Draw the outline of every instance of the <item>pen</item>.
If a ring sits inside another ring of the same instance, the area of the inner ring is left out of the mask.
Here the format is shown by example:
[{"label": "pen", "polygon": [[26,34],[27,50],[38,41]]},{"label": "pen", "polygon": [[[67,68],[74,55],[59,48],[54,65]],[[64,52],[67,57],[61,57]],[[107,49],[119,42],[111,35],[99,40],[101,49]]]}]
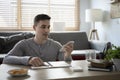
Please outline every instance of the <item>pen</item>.
[{"label": "pen", "polygon": [[48,62],[47,62],[50,66],[54,66]]}]

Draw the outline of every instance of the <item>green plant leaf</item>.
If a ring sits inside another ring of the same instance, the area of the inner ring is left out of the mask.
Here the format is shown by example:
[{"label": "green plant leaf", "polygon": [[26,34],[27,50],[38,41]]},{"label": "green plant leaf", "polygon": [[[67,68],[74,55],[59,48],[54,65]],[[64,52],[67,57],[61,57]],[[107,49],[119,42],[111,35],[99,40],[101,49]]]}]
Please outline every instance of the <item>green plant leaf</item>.
[{"label": "green plant leaf", "polygon": [[111,60],[113,58],[119,58],[120,60],[120,47],[118,45],[118,47],[112,44],[112,48],[111,49],[107,49],[109,50],[104,54],[106,54],[105,59],[107,60]]}]

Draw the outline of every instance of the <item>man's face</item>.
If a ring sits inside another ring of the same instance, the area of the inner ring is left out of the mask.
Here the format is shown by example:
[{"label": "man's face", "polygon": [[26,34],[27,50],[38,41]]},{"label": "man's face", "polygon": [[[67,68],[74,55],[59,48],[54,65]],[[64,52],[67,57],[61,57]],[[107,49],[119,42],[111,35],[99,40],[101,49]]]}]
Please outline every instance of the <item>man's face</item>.
[{"label": "man's face", "polygon": [[34,29],[36,33],[36,37],[39,39],[47,40],[48,39],[48,35],[50,31],[50,20],[41,20],[36,24],[38,25],[34,26]]}]

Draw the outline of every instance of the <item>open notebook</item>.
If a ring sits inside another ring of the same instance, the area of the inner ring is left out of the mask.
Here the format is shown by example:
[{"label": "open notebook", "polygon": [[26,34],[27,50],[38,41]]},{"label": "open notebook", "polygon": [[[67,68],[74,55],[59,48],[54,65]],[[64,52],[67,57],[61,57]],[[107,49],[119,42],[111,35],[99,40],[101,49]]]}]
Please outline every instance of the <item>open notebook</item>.
[{"label": "open notebook", "polygon": [[44,62],[45,66],[43,66],[35,67],[31,66],[31,69],[41,69],[54,68],[63,68],[70,67],[72,66],[64,61],[59,61],[57,62]]}]

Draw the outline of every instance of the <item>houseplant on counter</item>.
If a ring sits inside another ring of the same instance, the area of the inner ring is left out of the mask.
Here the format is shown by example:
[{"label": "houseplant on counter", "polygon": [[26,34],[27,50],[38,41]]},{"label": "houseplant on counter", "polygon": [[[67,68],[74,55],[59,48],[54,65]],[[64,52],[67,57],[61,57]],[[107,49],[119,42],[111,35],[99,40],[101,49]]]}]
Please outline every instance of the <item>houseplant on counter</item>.
[{"label": "houseplant on counter", "polygon": [[120,71],[120,46],[118,46],[112,45],[112,48],[108,50],[105,56],[105,60],[107,60],[113,63],[111,64],[114,64],[114,68],[116,71]]},{"label": "houseplant on counter", "polygon": [[118,47],[112,44],[109,49],[104,52],[104,59],[94,60],[91,61],[91,65],[95,67],[99,67],[103,68],[110,67],[113,65],[113,59],[117,59],[115,58],[120,59],[120,47]]},{"label": "houseplant on counter", "polygon": [[115,58],[120,59],[120,46],[118,46],[118,47],[112,44],[112,48],[111,49],[107,49],[109,50],[105,53],[105,55],[104,59],[107,60],[115,59],[117,59]]},{"label": "houseplant on counter", "polygon": [[105,52],[104,59],[92,60],[91,61],[91,65],[92,67],[105,68],[109,68],[111,70],[114,68],[112,66],[115,60],[116,59],[120,59],[120,47],[118,47],[112,44],[111,47],[112,48],[110,48]]}]

